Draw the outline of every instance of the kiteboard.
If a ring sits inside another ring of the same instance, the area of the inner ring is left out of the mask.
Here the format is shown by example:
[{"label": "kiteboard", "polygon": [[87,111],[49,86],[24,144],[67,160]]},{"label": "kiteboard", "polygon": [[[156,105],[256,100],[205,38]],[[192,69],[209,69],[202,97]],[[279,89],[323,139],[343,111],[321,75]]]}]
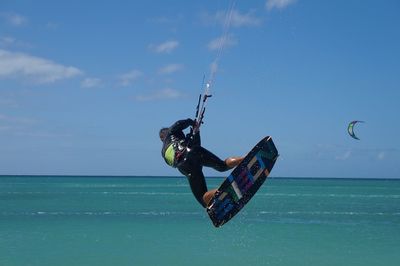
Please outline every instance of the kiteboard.
[{"label": "kiteboard", "polygon": [[270,136],[267,136],[258,143],[246,156],[243,160],[224,181],[217,190],[206,209],[209,216],[215,227],[219,227],[226,223],[231,219],[248,203],[265,181],[272,169],[278,157],[278,152]]}]

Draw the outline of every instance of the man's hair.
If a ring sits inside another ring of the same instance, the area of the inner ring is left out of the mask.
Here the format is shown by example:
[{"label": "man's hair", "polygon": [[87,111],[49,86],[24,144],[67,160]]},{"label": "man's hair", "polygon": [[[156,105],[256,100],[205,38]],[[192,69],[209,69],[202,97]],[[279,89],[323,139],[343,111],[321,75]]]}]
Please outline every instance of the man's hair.
[{"label": "man's hair", "polygon": [[165,127],[163,128],[161,128],[159,132],[159,135],[163,134],[167,134],[167,133],[169,129],[170,128]]}]

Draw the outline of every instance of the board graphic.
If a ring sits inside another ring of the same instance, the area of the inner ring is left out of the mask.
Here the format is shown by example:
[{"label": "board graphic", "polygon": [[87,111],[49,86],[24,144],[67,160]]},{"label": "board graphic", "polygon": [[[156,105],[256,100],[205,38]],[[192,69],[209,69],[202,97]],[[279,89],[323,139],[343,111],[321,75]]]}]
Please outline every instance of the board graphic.
[{"label": "board graphic", "polygon": [[218,189],[207,208],[207,212],[215,227],[220,227],[232,218],[245,206],[258,190],[264,182],[270,173],[279,155],[277,150],[270,136],[267,136],[258,143],[247,155],[243,160],[224,181]]}]

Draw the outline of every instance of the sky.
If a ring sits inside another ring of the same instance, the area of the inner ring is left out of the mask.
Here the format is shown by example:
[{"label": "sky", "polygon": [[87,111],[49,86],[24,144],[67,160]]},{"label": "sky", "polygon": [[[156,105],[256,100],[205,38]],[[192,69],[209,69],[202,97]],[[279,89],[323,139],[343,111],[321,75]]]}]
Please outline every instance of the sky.
[{"label": "sky", "polygon": [[[193,1],[174,0],[168,1],[65,1],[1,0],[0,5],[0,175],[118,175],[179,176],[179,172],[165,164],[161,156],[161,143],[157,135],[160,128],[169,126],[179,119],[194,118],[198,95],[203,92],[202,79],[212,79],[211,93],[201,130],[203,146],[222,158],[244,155],[263,137],[272,136],[280,155],[270,176],[279,177],[400,178],[400,30],[400,1],[344,0],[330,1],[281,0]],[[347,125],[354,120],[366,121],[355,126],[355,133],[361,140],[352,139],[347,132]],[[228,174],[205,168],[206,176],[222,176]]]}]

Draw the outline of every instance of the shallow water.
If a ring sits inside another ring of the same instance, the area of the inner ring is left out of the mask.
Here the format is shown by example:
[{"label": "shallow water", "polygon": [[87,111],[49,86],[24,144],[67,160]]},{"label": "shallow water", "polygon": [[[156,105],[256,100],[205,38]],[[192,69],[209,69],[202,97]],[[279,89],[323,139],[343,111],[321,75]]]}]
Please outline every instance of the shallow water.
[{"label": "shallow water", "polygon": [[[207,215],[191,194],[189,186],[184,178],[174,178],[60,177],[0,177],[0,265],[59,265],[202,265],[206,264],[225,265],[397,265],[400,260],[399,248],[400,238],[400,180],[295,179],[268,179],[248,205],[231,221],[220,228],[214,228]],[[209,187],[214,187],[221,183],[222,179],[208,179]]]}]

